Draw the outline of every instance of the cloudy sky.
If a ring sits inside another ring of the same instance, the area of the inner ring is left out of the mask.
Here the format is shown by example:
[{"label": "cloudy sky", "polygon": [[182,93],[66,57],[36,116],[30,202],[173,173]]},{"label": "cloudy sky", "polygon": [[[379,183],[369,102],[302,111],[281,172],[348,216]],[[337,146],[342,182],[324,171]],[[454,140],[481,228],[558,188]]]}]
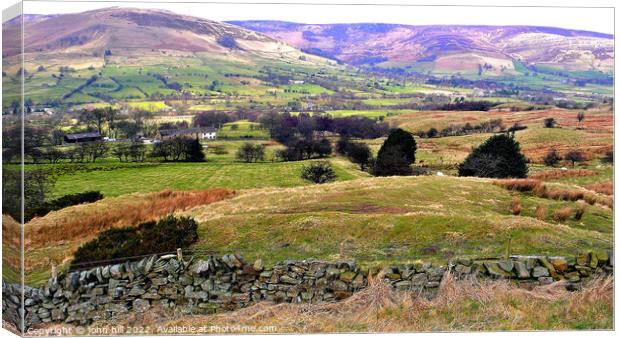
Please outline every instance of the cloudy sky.
[{"label": "cloudy sky", "polygon": [[[219,21],[236,20],[277,20],[308,23],[349,23],[353,22],[394,23],[417,25],[439,24],[446,25],[454,24],[471,25],[527,25],[544,26],[586,30],[614,34],[614,13],[612,8],[505,7],[497,7],[413,6],[395,5],[387,6],[351,5],[269,4],[230,3],[200,3],[196,1],[186,0],[186,2],[153,2],[127,1],[123,2],[103,1],[24,1],[24,12],[28,14],[52,14],[78,12],[99,8],[115,6],[165,9],[178,13]],[[433,3],[450,3],[450,1],[434,1]],[[485,3],[485,1],[467,1],[471,3]],[[331,3],[343,3],[349,0],[343,0]],[[355,1],[360,4],[365,1]]]}]

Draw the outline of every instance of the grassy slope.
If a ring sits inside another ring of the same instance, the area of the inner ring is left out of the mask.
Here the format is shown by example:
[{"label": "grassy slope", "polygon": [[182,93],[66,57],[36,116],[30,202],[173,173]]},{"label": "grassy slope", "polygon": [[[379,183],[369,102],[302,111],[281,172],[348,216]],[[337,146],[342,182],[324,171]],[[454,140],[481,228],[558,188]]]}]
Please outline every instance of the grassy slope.
[{"label": "grassy slope", "polygon": [[[309,161],[298,162],[275,162],[247,163],[235,162],[225,163],[217,162],[195,163],[164,163],[154,166],[136,167],[104,171],[85,172],[60,176],[55,185],[53,195],[58,196],[92,190],[98,190],[108,197],[121,195],[136,192],[149,192],[158,191],[169,188],[181,190],[202,189],[214,187],[222,187],[235,189],[269,187],[288,187],[309,185],[310,183],[300,178],[300,168]],[[338,161],[333,161],[338,180],[351,180],[358,174],[354,168]]]},{"label": "grassy slope", "polygon": [[[214,204],[206,208],[197,208],[190,213],[201,221],[200,242],[194,247],[198,251],[238,251],[252,259],[260,257],[269,262],[290,258],[334,258],[338,256],[341,243],[345,242],[347,256],[366,262],[407,260],[414,257],[443,262],[452,255],[497,255],[504,252],[509,237],[512,237],[511,253],[520,254],[537,253],[564,254],[589,247],[611,247],[612,215],[609,209],[596,206],[590,207],[580,222],[572,220],[559,224],[551,220],[550,214],[544,222],[533,218],[537,204],[545,205],[551,211],[564,206],[573,206],[573,202],[558,202],[510,192],[494,186],[488,180],[444,177],[392,177],[388,178],[370,178],[332,184],[299,188],[246,190],[233,199]],[[514,194],[520,197],[523,205],[523,213],[518,218],[509,214],[509,206]]]},{"label": "grassy slope", "polygon": [[[270,187],[266,188],[241,190],[231,199],[181,212],[196,217],[199,221],[199,242],[192,247],[198,257],[209,252],[237,252],[249,259],[261,258],[270,263],[280,260],[311,257],[334,260],[339,257],[341,243],[345,242],[344,251],[347,256],[366,264],[371,264],[422,259],[444,263],[451,255],[497,256],[505,251],[508,238],[512,236],[511,253],[518,254],[537,253],[566,254],[592,247],[612,248],[612,210],[597,206],[589,206],[581,221],[569,220],[560,225],[551,219],[552,211],[565,206],[574,206],[574,202],[562,202],[537,198],[504,190],[483,179],[423,176],[417,177],[362,178],[329,184],[287,188]],[[28,255],[29,262],[43,262],[30,266],[27,272],[27,280],[37,284],[44,281],[49,273],[48,258],[67,263],[76,247],[93,236],[57,242],[31,249]],[[141,195],[130,195],[104,199],[98,203],[71,207],[34,220],[26,226],[34,232],[35,228],[90,217],[98,210],[122,210],[118,205],[128,198],[138,204]],[[521,198],[523,211],[521,216],[510,216],[509,206],[514,196]],[[540,221],[533,218],[535,207],[540,204],[546,206],[550,212],[546,220]],[[344,159],[335,158],[336,165],[344,165]]]}]

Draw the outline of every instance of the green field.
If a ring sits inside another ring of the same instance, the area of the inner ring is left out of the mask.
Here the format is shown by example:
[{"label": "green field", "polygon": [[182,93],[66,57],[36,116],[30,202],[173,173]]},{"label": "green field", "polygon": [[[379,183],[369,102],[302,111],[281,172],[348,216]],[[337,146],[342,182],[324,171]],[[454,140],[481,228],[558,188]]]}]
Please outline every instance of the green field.
[{"label": "green field", "polygon": [[218,137],[226,139],[262,139],[264,140],[269,139],[269,135],[268,130],[262,128],[260,124],[255,122],[251,122],[246,120],[240,120],[233,122],[224,124],[218,131]]},{"label": "green field", "polygon": [[[228,163],[207,162],[203,163],[164,163],[153,166],[138,167],[103,171],[82,172],[69,175],[61,175],[56,182],[52,195],[56,196],[93,190],[97,190],[110,197],[136,192],[152,192],[170,188],[182,190],[203,189],[217,187],[240,189],[267,187],[291,187],[311,184],[300,178],[300,170],[306,161],[298,162]],[[357,175],[352,169],[341,166],[336,163],[335,168],[339,180],[351,180]]]},{"label": "green field", "polygon": [[[212,207],[194,209],[190,214],[200,220],[200,242],[194,246],[198,250],[225,252],[232,251],[240,252],[251,259],[260,258],[270,262],[286,259],[311,257],[329,259],[337,258],[342,242],[348,250],[348,256],[364,263],[407,260],[411,257],[442,262],[454,255],[495,256],[503,254],[510,238],[510,254],[566,254],[578,247],[583,250],[588,247],[611,247],[613,230],[612,213],[607,207],[590,206],[581,221],[569,220],[560,225],[551,218],[551,211],[566,206],[574,206],[573,202],[554,201],[511,192],[492,185],[489,180],[445,177],[394,177],[390,178],[368,178],[326,185],[299,188],[241,191],[239,196]],[[514,197],[520,198],[523,205],[523,213],[518,217],[510,215],[510,203]],[[534,218],[534,210],[540,204],[549,209],[549,216],[543,221]]]}]

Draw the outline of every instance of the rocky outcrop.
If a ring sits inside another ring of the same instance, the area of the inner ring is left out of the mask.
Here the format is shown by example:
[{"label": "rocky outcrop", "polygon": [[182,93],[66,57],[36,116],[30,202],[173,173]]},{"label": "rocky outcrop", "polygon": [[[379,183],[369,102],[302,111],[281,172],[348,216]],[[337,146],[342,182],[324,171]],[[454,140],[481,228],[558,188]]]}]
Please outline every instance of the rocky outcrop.
[{"label": "rocky outcrop", "polygon": [[[437,288],[448,269],[458,278],[475,276],[481,278],[507,278],[534,283],[548,283],[560,279],[568,279],[572,288],[577,288],[584,279],[596,273],[613,273],[613,259],[611,251],[589,252],[573,258],[537,256],[515,256],[508,259],[455,259],[446,267],[423,263],[406,264],[379,269],[363,268],[352,261],[328,262],[316,260],[284,261],[266,269],[260,260],[248,264],[237,254],[228,254],[221,257],[212,256],[205,260],[184,259],[181,255],[152,256],[139,261],[98,267],[82,271],[75,271],[51,278],[42,289],[26,287],[24,295],[25,324],[26,328],[39,323],[52,322],[64,322],[85,325],[97,320],[113,318],[130,312],[146,312],[153,306],[161,306],[180,313],[195,314],[237,309],[259,301],[298,303],[330,302],[346,298],[367,286],[369,276],[378,276],[398,290],[421,290]],[[17,285],[3,283],[3,302],[4,318],[13,323],[20,323],[21,288]]]}]

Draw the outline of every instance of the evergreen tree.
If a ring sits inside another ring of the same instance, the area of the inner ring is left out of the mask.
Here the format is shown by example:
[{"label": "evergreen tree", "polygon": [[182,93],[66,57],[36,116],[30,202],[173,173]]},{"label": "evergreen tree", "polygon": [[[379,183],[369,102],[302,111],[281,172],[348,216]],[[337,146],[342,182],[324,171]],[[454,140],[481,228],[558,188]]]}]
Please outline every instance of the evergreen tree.
[{"label": "evergreen tree", "polygon": [[501,178],[511,177],[516,178],[522,178],[526,177],[528,171],[526,157],[521,153],[519,143],[515,141],[513,137],[505,134],[499,134],[491,137],[477,148],[472,151],[458,169],[459,176],[471,176]]},{"label": "evergreen tree", "polygon": [[413,173],[406,155],[401,150],[396,147],[390,147],[386,149],[381,148],[384,150],[378,157],[373,168],[373,175],[378,176],[407,176]]},{"label": "evergreen tree", "polygon": [[378,158],[381,157],[382,153],[383,152],[390,148],[395,148],[406,156],[407,161],[412,165],[415,161],[415,153],[417,149],[416,143],[412,134],[402,129],[399,128],[391,130],[386,140],[379,151]]},{"label": "evergreen tree", "polygon": [[415,153],[417,149],[416,142],[411,134],[401,129],[393,129],[386,140],[383,144],[378,153],[373,170],[373,175],[377,176],[408,175],[412,174],[411,164],[415,163]]},{"label": "evergreen tree", "polygon": [[187,142],[186,156],[186,160],[189,162],[203,162],[205,159],[205,155],[203,151],[202,145],[198,139],[194,139],[192,140]]}]

